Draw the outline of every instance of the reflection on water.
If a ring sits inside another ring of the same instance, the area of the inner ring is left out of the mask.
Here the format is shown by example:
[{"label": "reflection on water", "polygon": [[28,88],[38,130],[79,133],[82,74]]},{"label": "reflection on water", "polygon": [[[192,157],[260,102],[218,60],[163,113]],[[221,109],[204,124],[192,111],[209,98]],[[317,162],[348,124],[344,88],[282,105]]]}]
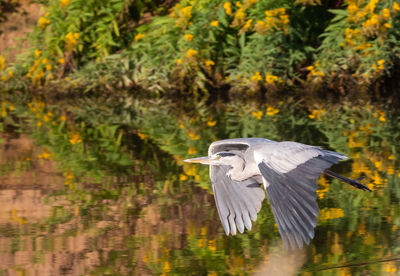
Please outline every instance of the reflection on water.
[{"label": "reflection on water", "polygon": [[[60,115],[50,111],[42,104],[32,104],[26,109],[32,111],[33,139],[24,134],[6,133],[1,135],[0,175],[0,274],[56,275],[61,274],[84,275],[92,274],[153,275],[183,274],[206,275],[242,274],[269,275],[373,275],[381,274],[396,275],[400,266],[399,255],[400,196],[398,162],[395,140],[391,140],[391,130],[385,114],[372,108],[362,113],[350,109],[345,112],[330,113],[322,109],[315,109],[300,115],[284,106],[267,106],[265,110],[248,107],[242,110],[227,109],[220,113],[196,115],[172,115],[170,110],[159,109],[156,117],[152,108],[138,109],[139,116],[131,127],[138,130],[131,137],[135,145],[123,145],[117,128],[111,129],[100,125],[92,128],[73,125]],[[233,237],[225,237],[210,190],[207,169],[183,164],[182,159],[206,154],[209,142],[218,138],[261,136],[279,140],[285,139],[326,146],[351,156],[351,160],[336,166],[334,170],[352,178],[366,176],[366,182],[374,191],[366,193],[325,177],[319,179],[318,202],[321,209],[314,239],[306,249],[293,252],[284,251],[270,208],[266,200],[252,231]],[[128,155],[126,148],[134,149]]]},{"label": "reflection on water", "polygon": [[295,275],[298,271],[303,265],[306,259],[306,253],[304,248],[296,250],[290,251],[286,251],[283,246],[274,250],[278,252],[269,252],[266,259],[258,268],[254,274],[256,276],[260,276],[265,275],[270,276],[274,275],[279,276],[286,276]]}]

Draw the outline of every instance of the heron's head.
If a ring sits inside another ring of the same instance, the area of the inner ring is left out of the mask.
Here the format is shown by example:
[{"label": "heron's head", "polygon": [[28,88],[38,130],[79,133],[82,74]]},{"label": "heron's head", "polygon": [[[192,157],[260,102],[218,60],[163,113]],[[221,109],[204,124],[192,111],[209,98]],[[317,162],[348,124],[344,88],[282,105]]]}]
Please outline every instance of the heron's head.
[{"label": "heron's head", "polygon": [[235,154],[230,152],[218,152],[210,156],[187,159],[183,161],[185,162],[198,163],[202,164],[211,165],[233,165],[239,162],[243,162],[242,158]]}]

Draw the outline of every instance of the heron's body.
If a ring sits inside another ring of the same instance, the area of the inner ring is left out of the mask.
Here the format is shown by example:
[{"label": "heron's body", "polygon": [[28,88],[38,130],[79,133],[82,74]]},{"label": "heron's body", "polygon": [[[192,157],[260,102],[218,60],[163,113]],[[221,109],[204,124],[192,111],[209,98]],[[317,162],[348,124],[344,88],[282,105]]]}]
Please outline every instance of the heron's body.
[{"label": "heron's body", "polygon": [[245,228],[251,229],[251,220],[255,221],[261,208],[261,204],[265,197],[265,193],[261,187],[263,185],[265,189],[281,235],[286,245],[292,247],[302,247],[304,241],[307,245],[313,237],[319,209],[316,200],[317,178],[324,172],[361,189],[369,189],[356,181],[339,176],[332,172],[327,173],[326,169],[336,163],[348,158],[342,154],[316,147],[293,142],[278,142],[261,138],[238,138],[218,141],[212,143],[209,148],[207,157],[190,159],[184,161],[206,164],[210,165],[210,177],[219,215],[226,234],[236,234],[236,228],[241,234]]}]

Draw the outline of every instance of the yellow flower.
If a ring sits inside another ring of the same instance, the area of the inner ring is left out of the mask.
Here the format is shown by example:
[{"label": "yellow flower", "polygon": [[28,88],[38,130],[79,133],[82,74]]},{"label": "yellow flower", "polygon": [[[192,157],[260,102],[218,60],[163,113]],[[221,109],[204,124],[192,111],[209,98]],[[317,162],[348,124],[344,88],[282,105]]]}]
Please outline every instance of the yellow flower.
[{"label": "yellow flower", "polygon": [[212,127],[216,125],[216,121],[213,121],[211,118],[208,122],[207,120],[207,126]]},{"label": "yellow flower", "polygon": [[41,159],[45,159],[49,160],[52,159],[52,153],[48,152],[46,148],[45,147],[43,153],[38,155],[38,158]]},{"label": "yellow flower", "polygon": [[262,111],[255,111],[251,113],[252,115],[253,116],[257,118],[257,120],[260,120],[263,114]]},{"label": "yellow flower", "polygon": [[5,59],[1,54],[0,56],[0,71],[3,71],[5,68]]},{"label": "yellow flower", "polygon": [[39,27],[43,29],[49,24],[50,24],[51,21],[46,18],[42,16],[43,17],[39,17],[38,23]]},{"label": "yellow flower", "polygon": [[351,3],[347,8],[347,9],[350,14],[353,14],[358,11],[359,8],[358,7],[355,3]]},{"label": "yellow flower", "polygon": [[10,78],[13,77],[13,72],[14,71],[10,70],[8,72]]},{"label": "yellow flower", "polygon": [[24,224],[28,222],[26,219],[22,218],[17,216],[17,211],[18,210],[14,209],[12,211],[12,219],[20,224]]},{"label": "yellow flower", "polygon": [[330,209],[325,208],[320,211],[319,218],[322,220],[334,219],[343,217],[344,215],[343,209],[337,208],[328,208]]},{"label": "yellow flower", "polygon": [[50,25],[51,21],[44,17],[40,17],[38,20],[38,26],[41,28],[45,28],[49,23]]},{"label": "yellow flower", "polygon": [[377,14],[373,14],[369,19],[362,23],[362,26],[365,28],[371,28],[378,25],[379,23],[379,18]]},{"label": "yellow flower", "polygon": [[225,10],[225,13],[230,16],[232,15],[231,3],[229,2],[225,2],[223,6]]},{"label": "yellow flower", "polygon": [[239,8],[236,12],[234,17],[235,17],[233,24],[232,22],[233,26],[235,26],[242,25],[246,17],[246,13],[245,13],[243,8]]},{"label": "yellow flower", "polygon": [[193,49],[189,49],[186,54],[186,57],[189,58],[190,58],[197,55],[198,53],[199,52]]},{"label": "yellow flower", "polygon": [[319,120],[321,119],[321,115],[327,112],[325,111],[327,110],[321,109],[323,110],[312,110],[312,113],[309,115],[307,116],[311,119],[315,119]]},{"label": "yellow flower", "polygon": [[134,38],[134,41],[138,41],[144,37],[145,35],[141,33],[137,34]]},{"label": "yellow flower", "polygon": [[47,115],[45,115],[43,119],[45,122],[49,122],[50,121],[50,117]]},{"label": "yellow flower", "polygon": [[384,263],[383,268],[384,268],[384,272],[386,272],[385,276],[386,275],[398,275],[396,274],[397,270],[397,267],[395,262],[393,261],[388,262]]},{"label": "yellow flower", "polygon": [[10,105],[9,110],[12,111],[14,110],[14,106],[12,105]]},{"label": "yellow flower", "polygon": [[177,61],[176,59],[176,64],[181,64],[182,63],[182,59],[178,59]]},{"label": "yellow flower", "polygon": [[262,79],[262,77],[258,71],[251,77],[251,81],[261,81]]},{"label": "yellow flower", "polygon": [[48,60],[49,59],[45,58],[42,60],[42,64],[45,64],[43,65],[47,64]]},{"label": "yellow flower", "polygon": [[382,16],[386,19],[388,19],[390,17],[390,13],[389,9],[385,8],[382,10]]},{"label": "yellow flower", "polygon": [[384,23],[384,27],[388,29],[392,28],[392,26],[388,23]]},{"label": "yellow flower", "polygon": [[170,265],[168,261],[167,260],[164,264],[164,266],[163,271],[167,273],[170,272]]},{"label": "yellow flower", "polygon": [[180,179],[182,181],[186,181],[188,178],[188,176],[184,174],[180,174],[179,180]]},{"label": "yellow flower", "polygon": [[66,117],[67,116],[63,115],[61,116],[60,117],[61,122],[62,121],[66,121]]},{"label": "yellow flower", "polygon": [[66,47],[68,50],[72,50],[78,43],[77,39],[79,39],[79,35],[78,33],[74,33],[70,32],[65,36],[66,42]]},{"label": "yellow flower", "polygon": [[63,64],[65,63],[65,59],[63,58],[59,58],[58,61],[58,63]]},{"label": "yellow flower", "polygon": [[204,62],[207,67],[214,66],[215,65],[214,61],[210,60],[205,60]]},{"label": "yellow flower", "polygon": [[34,54],[36,58],[40,57],[41,53],[41,51],[37,49],[37,50],[34,51]]},{"label": "yellow flower", "polygon": [[67,5],[68,7],[68,5],[70,1],[71,0],[60,0],[60,4],[62,8],[65,8]]},{"label": "yellow flower", "polygon": [[137,134],[141,140],[145,140],[148,136],[147,135],[142,133],[139,131],[138,130]]},{"label": "yellow flower", "polygon": [[52,69],[52,65],[46,65],[46,70],[49,71]]},{"label": "yellow flower", "polygon": [[399,11],[400,10],[400,6],[399,3],[395,2],[393,4],[393,10],[395,11]]},{"label": "yellow flower", "polygon": [[71,172],[66,172],[65,175],[66,180],[67,179],[71,179],[75,178],[74,174]]},{"label": "yellow flower", "polygon": [[382,161],[375,161],[374,164],[377,169],[380,170],[382,169]]},{"label": "yellow flower", "polygon": [[192,155],[197,153],[196,149],[193,147],[189,147],[188,151],[188,155]]},{"label": "yellow flower", "polygon": [[265,80],[267,85],[268,84],[273,84],[278,81],[279,81],[279,80],[278,76],[272,75],[266,75]]},{"label": "yellow flower", "polygon": [[189,139],[192,140],[199,140],[200,138],[200,136],[194,133],[190,132],[187,134],[189,135]]},{"label": "yellow flower", "polygon": [[186,7],[185,7],[181,9],[180,10],[181,13],[186,17],[190,18],[191,16],[192,6],[188,6]]},{"label": "yellow flower", "polygon": [[266,10],[265,13],[266,16],[265,21],[264,28],[261,28],[261,26],[258,26],[258,30],[257,31],[262,33],[262,32],[275,30],[280,31],[280,30],[285,32],[285,35],[288,31],[288,25],[290,21],[289,17],[286,13],[286,9],[282,8],[276,8],[278,9]]},{"label": "yellow flower", "polygon": [[244,30],[246,30],[250,28],[253,21],[253,19],[251,19],[247,20],[247,21],[243,27]]},{"label": "yellow flower", "polygon": [[213,240],[209,240],[208,243],[208,249],[210,249],[212,251],[216,251],[216,241],[214,238]]},{"label": "yellow flower", "polygon": [[216,27],[220,24],[219,23],[216,19],[214,22],[213,20],[210,24],[211,26]]},{"label": "yellow flower", "polygon": [[269,116],[273,116],[278,113],[279,113],[279,109],[277,109],[271,106],[268,106],[266,110],[266,115]]},{"label": "yellow flower", "polygon": [[254,25],[253,30],[260,34],[262,34],[266,32],[269,28],[264,21],[260,20],[257,20],[256,24]]},{"label": "yellow flower", "polygon": [[82,140],[79,133],[72,133],[70,136],[69,141],[71,144],[75,144],[82,143]]},{"label": "yellow flower", "polygon": [[193,35],[191,34],[185,34],[184,37],[184,39],[188,42],[192,41],[193,37]]}]

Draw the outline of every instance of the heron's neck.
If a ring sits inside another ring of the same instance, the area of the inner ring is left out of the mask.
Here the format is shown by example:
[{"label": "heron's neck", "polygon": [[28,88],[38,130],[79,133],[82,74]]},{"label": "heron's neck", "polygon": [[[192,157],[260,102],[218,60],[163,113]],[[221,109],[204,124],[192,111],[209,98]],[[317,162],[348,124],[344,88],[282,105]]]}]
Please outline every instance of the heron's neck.
[{"label": "heron's neck", "polygon": [[244,161],[241,157],[237,157],[236,162],[233,163],[235,164],[230,164],[231,168],[232,167],[227,173],[227,174],[232,180],[237,181],[241,181],[248,178],[248,177],[245,172],[245,165]]},{"label": "heron's neck", "polygon": [[260,174],[258,167],[258,165],[254,162],[245,162],[243,158],[240,157],[239,156],[233,166],[231,163],[231,168],[227,173],[228,177],[235,181],[243,181],[250,178]]}]

